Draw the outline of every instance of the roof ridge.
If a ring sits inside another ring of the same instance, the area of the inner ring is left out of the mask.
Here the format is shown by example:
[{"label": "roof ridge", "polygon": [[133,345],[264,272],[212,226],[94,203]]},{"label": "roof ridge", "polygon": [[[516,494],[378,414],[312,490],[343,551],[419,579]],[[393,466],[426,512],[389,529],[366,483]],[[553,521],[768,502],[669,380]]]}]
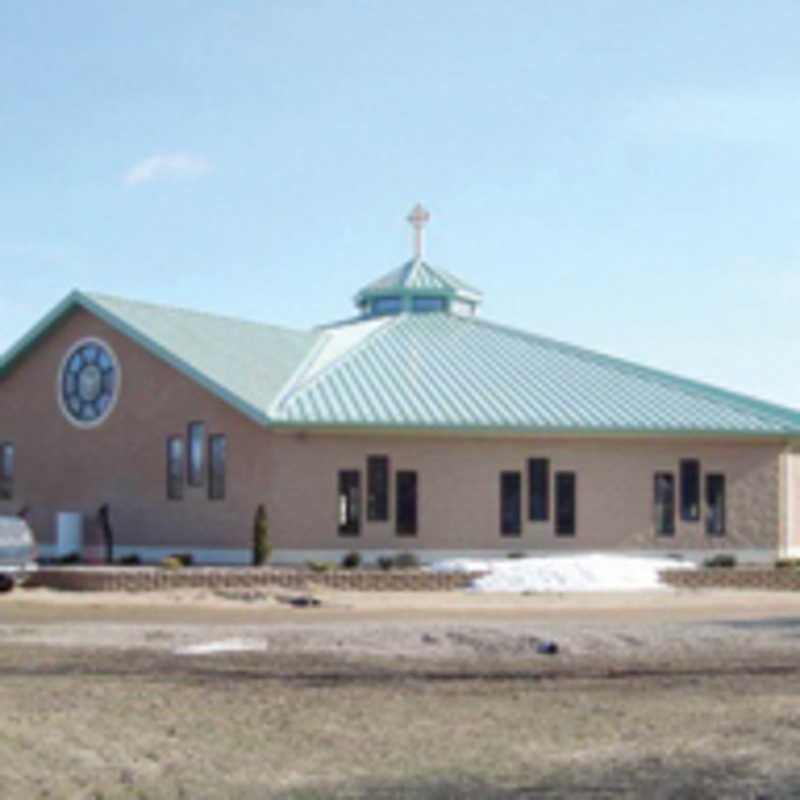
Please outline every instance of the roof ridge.
[{"label": "roof ridge", "polygon": [[479,295],[483,294],[478,288],[462,280],[455,275],[444,268],[435,266],[427,262],[423,262],[424,265],[439,276],[444,278],[446,282],[456,291],[460,290]]},{"label": "roof ridge", "polygon": [[488,320],[474,317],[464,317],[464,322],[491,327],[524,340],[533,340],[542,345],[570,353],[572,355],[622,371],[653,380],[665,385],[717,402],[734,403],[752,413],[759,415],[786,416],[796,425],[800,426],[800,410],[795,409],[711,384],[638,363],[619,357],[557,339]]},{"label": "roof ridge", "polygon": [[[368,343],[392,328],[397,326],[401,320],[409,316],[407,312],[398,315],[382,317],[379,323],[361,339],[334,358],[320,370],[307,379],[302,379],[302,372],[309,370],[313,357],[317,357],[322,347],[322,341],[318,342],[301,365],[303,369],[298,369],[287,381],[285,385],[269,408],[270,417],[273,411],[278,413],[283,405],[289,402],[300,393],[305,391],[323,379],[332,371],[338,368],[342,362],[364,349]],[[330,337],[330,330],[322,332],[324,337]],[[362,320],[366,323],[376,320]]]},{"label": "roof ridge", "polygon": [[273,418],[273,412],[280,408],[282,403],[303,386],[302,375],[309,370],[311,364],[318,355],[325,345],[332,337],[332,333],[327,330],[322,330],[318,340],[307,354],[300,362],[281,388],[276,395],[275,399],[270,403],[267,409],[267,417]]}]

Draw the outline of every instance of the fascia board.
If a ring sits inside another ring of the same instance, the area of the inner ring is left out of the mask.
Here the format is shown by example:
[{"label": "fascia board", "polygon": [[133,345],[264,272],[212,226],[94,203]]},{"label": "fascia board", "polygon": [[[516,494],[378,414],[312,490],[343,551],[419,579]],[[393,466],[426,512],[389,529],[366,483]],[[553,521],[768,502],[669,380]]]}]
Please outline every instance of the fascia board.
[{"label": "fascia board", "polygon": [[551,437],[569,439],[631,439],[644,440],[648,439],[685,441],[692,440],[737,441],[800,444],[800,433],[785,432],[739,431],[690,429],[680,430],[625,429],[535,427],[449,426],[411,426],[365,425],[318,423],[283,422],[273,419],[269,427],[276,433],[309,433],[355,435],[428,436],[479,437],[512,438],[516,437],[533,438]]},{"label": "fascia board", "polygon": [[45,335],[73,308],[81,306],[83,297],[80,292],[74,290],[55,306],[38,322],[10,347],[6,351],[0,359],[0,378],[4,377],[23,356]]}]

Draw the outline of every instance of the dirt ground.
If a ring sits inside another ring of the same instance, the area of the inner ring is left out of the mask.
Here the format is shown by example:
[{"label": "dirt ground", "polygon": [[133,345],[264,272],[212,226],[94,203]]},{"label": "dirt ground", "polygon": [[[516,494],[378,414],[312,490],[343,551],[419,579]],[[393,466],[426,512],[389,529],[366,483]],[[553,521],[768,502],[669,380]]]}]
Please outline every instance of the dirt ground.
[{"label": "dirt ground", "polygon": [[291,592],[198,590],[148,595],[69,593],[32,588],[0,597],[0,706],[6,723],[0,735],[0,798],[425,798],[800,797],[800,596],[789,593],[676,592],[594,595],[483,595],[466,592],[389,594],[319,592],[319,607],[293,607]]}]

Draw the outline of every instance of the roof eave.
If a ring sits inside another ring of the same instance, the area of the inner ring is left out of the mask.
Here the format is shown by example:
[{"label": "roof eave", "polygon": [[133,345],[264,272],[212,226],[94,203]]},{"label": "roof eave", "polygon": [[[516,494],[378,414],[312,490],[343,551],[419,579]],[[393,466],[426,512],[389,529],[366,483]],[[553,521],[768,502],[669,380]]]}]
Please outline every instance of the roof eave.
[{"label": "roof eave", "polygon": [[624,428],[592,427],[522,426],[442,425],[392,425],[384,423],[341,423],[285,421],[273,419],[269,426],[272,431],[289,433],[304,432],[344,434],[431,435],[441,436],[518,437],[598,438],[667,439],[698,439],[764,441],[800,443],[800,429],[793,431],[757,431],[689,428],[680,429]]},{"label": "roof eave", "polygon": [[74,308],[83,307],[87,298],[77,290],[73,290],[20,338],[7,349],[0,359],[0,378],[4,378],[23,357],[56,325]]}]

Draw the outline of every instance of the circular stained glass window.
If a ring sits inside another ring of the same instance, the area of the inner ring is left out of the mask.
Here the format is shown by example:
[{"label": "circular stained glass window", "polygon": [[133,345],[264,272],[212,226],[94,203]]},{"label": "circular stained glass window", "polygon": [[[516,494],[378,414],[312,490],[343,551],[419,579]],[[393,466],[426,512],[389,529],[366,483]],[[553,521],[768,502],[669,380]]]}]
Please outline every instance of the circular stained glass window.
[{"label": "circular stained glass window", "polygon": [[81,427],[92,427],[99,424],[110,414],[116,401],[120,383],[119,365],[113,352],[107,344],[97,339],[86,339],[74,344],[63,360],[59,374],[58,398],[62,411],[71,422]]}]

